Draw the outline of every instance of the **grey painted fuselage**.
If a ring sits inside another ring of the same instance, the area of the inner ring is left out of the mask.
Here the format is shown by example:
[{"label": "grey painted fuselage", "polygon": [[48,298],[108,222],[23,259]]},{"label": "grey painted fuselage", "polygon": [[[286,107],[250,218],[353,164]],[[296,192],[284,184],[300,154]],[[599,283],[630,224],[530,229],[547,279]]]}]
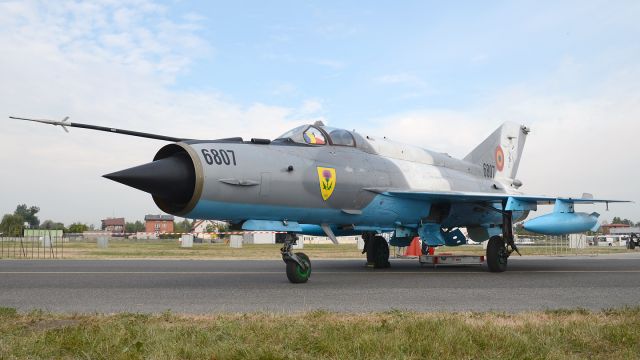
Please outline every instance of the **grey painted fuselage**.
[{"label": "grey painted fuselage", "polygon": [[[180,209],[170,209],[158,203],[164,211],[191,218],[229,220],[233,222],[248,220],[292,221],[307,224],[332,224],[344,227],[354,226],[390,229],[400,226],[415,226],[426,221],[438,222],[445,227],[472,226],[488,226],[501,223],[501,218],[498,213],[466,204],[444,205],[430,202],[385,196],[382,190],[431,191],[451,191],[497,193],[517,192],[508,183],[486,175],[478,164],[452,158],[448,154],[437,153],[413,146],[396,143],[383,138],[375,139],[354,133],[355,146],[313,145],[285,142],[262,144],[232,141],[196,141],[167,145],[176,151],[180,148],[186,150],[191,157],[196,169],[196,188],[191,202]],[[321,193],[318,168],[335,169],[335,188],[325,201]]]}]

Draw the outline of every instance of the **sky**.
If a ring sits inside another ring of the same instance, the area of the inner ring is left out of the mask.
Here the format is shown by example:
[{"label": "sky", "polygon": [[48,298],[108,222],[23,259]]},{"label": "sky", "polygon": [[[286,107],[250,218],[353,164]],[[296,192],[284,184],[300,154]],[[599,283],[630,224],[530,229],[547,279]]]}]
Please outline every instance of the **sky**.
[{"label": "sky", "polygon": [[234,2],[93,0],[88,2],[62,1],[0,1],[0,214],[13,212],[17,204],[39,205],[41,220],[97,224],[105,217],[124,217],[130,222],[160,212],[149,195],[105,179],[101,175],[150,161],[164,142],[74,129],[68,135],[59,128],[7,119],[9,115],[75,121],[189,138],[213,139],[232,136],[273,138],[292,127],[319,119],[335,127],[378,135],[462,157],[505,121],[516,121],[531,128],[518,173],[527,194],[577,196],[587,191],[599,198],[635,200],[634,204],[611,205],[608,212],[601,205],[581,206],[581,211],[597,211],[609,222],[615,215],[640,222],[640,12],[639,1],[459,1],[446,3],[432,1],[376,2],[313,1],[238,1]]}]

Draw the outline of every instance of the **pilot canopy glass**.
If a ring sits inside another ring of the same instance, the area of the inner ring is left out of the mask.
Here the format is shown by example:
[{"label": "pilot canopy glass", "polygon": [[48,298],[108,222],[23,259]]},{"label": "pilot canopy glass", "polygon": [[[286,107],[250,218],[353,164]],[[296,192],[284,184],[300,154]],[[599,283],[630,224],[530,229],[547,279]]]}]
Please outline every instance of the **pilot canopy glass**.
[{"label": "pilot canopy glass", "polygon": [[324,145],[355,146],[355,141],[353,135],[347,130],[323,126],[316,126],[304,125],[295,128],[278,137],[275,141],[289,141],[302,144],[315,145]]}]

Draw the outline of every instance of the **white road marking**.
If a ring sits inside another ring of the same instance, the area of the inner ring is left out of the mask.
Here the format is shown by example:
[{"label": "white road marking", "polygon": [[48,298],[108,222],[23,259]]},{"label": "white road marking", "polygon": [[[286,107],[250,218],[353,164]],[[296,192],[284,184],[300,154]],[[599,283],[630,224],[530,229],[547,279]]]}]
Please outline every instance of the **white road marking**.
[{"label": "white road marking", "polygon": [[[244,274],[256,275],[263,274],[283,274],[285,271],[200,271],[196,272],[184,271],[134,271],[130,272],[118,271],[0,271],[0,274],[31,275],[68,275],[72,274],[85,275],[151,275],[155,274],[160,275],[221,275]],[[314,274],[328,274],[332,275],[357,274],[370,274],[375,272],[378,275],[393,275],[416,274],[434,275],[441,274],[492,274],[487,271],[447,271],[426,269],[425,271],[396,271],[392,272],[378,271],[314,271]],[[523,270],[519,271],[507,271],[506,274],[511,273],[640,273],[640,270]]]}]

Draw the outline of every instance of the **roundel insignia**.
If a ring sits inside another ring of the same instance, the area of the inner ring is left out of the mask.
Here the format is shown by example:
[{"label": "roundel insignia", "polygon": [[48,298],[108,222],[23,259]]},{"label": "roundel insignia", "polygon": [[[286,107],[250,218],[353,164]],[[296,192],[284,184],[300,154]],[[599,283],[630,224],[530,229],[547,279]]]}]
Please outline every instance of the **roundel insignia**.
[{"label": "roundel insignia", "polygon": [[502,149],[501,146],[498,145],[495,151],[495,155],[496,167],[498,171],[502,171],[504,167],[504,154]]}]

